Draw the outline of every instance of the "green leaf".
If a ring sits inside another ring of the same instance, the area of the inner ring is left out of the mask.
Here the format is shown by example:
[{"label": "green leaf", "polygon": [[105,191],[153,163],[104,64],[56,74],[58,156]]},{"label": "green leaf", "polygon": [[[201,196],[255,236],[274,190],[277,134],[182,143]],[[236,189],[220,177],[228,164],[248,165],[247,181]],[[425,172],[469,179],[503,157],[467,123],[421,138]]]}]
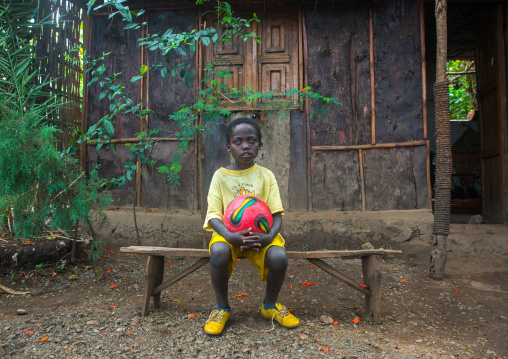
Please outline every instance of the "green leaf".
[{"label": "green leaf", "polygon": [[186,72],[185,75],[185,84],[188,88],[189,87],[192,85],[192,80],[193,76],[192,76],[191,72]]},{"label": "green leaf", "polygon": [[130,81],[132,83],[139,80],[143,78],[143,75],[138,75],[133,77],[132,77]]},{"label": "green leaf", "polygon": [[106,130],[107,133],[111,136],[115,135],[114,134],[114,127],[110,120],[104,120],[104,126]]},{"label": "green leaf", "polygon": [[143,75],[147,72],[149,68],[148,67],[147,65],[142,65],[140,69],[140,74]]},{"label": "green leaf", "polygon": [[146,109],[141,111],[141,115],[148,115],[152,113],[153,111],[149,109]]},{"label": "green leaf", "polygon": [[101,100],[107,96],[108,92],[108,90],[105,90],[101,92],[99,96],[99,100]]},{"label": "green leaf", "polygon": [[210,44],[210,38],[206,37],[202,37],[201,39],[202,43],[206,46],[209,46]]},{"label": "green leaf", "polygon": [[177,46],[176,48],[180,53],[181,55],[185,56],[187,55],[185,51],[181,46]]}]

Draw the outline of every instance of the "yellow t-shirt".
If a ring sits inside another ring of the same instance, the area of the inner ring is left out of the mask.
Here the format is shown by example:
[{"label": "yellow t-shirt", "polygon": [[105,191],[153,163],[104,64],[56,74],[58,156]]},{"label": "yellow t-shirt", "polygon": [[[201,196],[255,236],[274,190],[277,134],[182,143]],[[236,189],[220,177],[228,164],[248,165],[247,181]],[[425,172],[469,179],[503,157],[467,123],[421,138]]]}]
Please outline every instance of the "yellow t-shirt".
[{"label": "yellow t-shirt", "polygon": [[245,170],[235,171],[226,169],[222,167],[215,172],[211,181],[210,188],[208,194],[208,207],[207,214],[203,228],[209,231],[213,231],[209,224],[210,219],[217,218],[223,221],[223,215],[228,204],[238,196],[247,195],[253,195],[258,197],[266,202],[272,214],[280,212],[283,216],[284,212],[280,196],[278,185],[274,175],[270,170],[254,163],[254,166]]}]

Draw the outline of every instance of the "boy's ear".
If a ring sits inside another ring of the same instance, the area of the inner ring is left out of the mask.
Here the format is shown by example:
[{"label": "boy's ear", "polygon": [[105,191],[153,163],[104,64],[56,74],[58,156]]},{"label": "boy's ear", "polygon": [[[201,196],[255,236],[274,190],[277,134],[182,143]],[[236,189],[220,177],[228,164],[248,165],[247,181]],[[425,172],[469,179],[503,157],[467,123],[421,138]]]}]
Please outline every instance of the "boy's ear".
[{"label": "boy's ear", "polygon": [[226,146],[227,151],[230,151],[230,146],[228,143]]}]

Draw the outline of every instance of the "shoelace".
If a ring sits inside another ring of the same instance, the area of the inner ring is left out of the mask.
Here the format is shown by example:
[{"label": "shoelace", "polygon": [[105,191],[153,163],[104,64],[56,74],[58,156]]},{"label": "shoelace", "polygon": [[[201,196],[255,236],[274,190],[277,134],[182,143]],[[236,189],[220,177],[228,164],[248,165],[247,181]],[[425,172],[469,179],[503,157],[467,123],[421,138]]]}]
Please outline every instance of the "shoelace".
[{"label": "shoelace", "polygon": [[211,314],[206,323],[213,322],[221,323],[225,312],[217,310],[214,310]]},{"label": "shoelace", "polygon": [[278,311],[281,318],[282,319],[289,315],[290,314],[286,307],[285,306],[281,306],[281,309],[279,310]]}]

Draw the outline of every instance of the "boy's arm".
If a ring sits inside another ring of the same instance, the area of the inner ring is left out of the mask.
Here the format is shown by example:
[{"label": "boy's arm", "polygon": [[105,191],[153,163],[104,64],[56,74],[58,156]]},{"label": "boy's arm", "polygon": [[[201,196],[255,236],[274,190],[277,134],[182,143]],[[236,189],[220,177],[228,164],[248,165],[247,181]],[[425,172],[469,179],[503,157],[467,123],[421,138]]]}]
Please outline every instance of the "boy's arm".
[{"label": "boy's arm", "polygon": [[259,245],[257,242],[257,236],[252,234],[249,229],[237,232],[232,232],[224,225],[222,221],[217,218],[213,218],[209,220],[209,224],[214,230],[218,234],[223,237],[231,244],[240,247],[241,251],[253,250],[255,251],[259,250]]}]

